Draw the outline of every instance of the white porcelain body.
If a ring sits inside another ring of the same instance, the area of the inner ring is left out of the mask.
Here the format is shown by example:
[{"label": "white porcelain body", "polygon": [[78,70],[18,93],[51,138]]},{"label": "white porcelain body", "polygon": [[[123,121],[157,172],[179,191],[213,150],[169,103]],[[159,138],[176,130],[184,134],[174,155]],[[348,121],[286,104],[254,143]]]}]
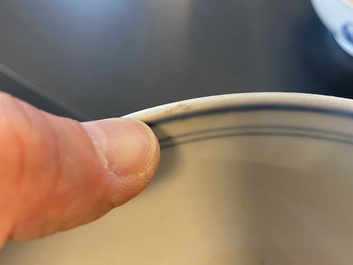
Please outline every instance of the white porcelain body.
[{"label": "white porcelain body", "polygon": [[9,243],[0,254],[0,265],[36,265],[40,264],[63,265],[118,265],[175,265],[218,265],[231,264],[254,265],[262,264],[281,265],[341,265],[352,264],[353,257],[353,101],[331,97],[297,94],[265,93],[217,96],[171,104],[136,113],[130,116],[149,122],[158,137],[162,148],[161,165],[156,178],[142,194],[122,207],[114,210],[101,219],[82,227],[28,243]]},{"label": "white porcelain body", "polygon": [[334,36],[339,45],[348,53],[353,56],[353,2],[350,0],[311,0],[313,6],[318,15],[326,26],[331,32]]}]

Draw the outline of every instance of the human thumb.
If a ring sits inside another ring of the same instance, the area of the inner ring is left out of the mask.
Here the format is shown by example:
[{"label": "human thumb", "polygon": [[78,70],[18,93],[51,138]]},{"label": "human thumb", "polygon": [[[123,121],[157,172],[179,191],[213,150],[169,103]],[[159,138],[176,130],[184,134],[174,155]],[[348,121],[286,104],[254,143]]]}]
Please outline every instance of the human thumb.
[{"label": "human thumb", "polygon": [[97,219],[113,208],[126,202],[142,191],[148,184],[156,172],[159,162],[159,147],[158,142],[151,129],[141,122],[133,120],[120,118],[80,123],[70,119],[59,117],[46,113],[4,93],[0,93],[0,219],[0,245],[8,239],[21,241],[37,238],[74,227]]}]

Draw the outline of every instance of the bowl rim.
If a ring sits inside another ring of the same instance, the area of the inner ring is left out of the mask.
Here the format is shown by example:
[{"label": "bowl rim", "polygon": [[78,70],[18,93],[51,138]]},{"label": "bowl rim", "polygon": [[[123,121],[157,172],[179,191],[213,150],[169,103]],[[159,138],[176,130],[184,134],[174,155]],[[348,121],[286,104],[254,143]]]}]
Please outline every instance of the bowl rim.
[{"label": "bowl rim", "polygon": [[142,110],[123,116],[125,118],[138,119],[150,125],[153,125],[197,115],[208,114],[210,111],[215,112],[221,112],[236,108],[240,109],[243,108],[249,110],[254,108],[294,110],[297,111],[310,111],[322,113],[328,115],[338,116],[347,118],[353,120],[353,100],[346,98],[332,96],[303,93],[281,92],[254,92],[252,93],[241,93],[225,94],[210,96],[193,98],[160,105]]}]

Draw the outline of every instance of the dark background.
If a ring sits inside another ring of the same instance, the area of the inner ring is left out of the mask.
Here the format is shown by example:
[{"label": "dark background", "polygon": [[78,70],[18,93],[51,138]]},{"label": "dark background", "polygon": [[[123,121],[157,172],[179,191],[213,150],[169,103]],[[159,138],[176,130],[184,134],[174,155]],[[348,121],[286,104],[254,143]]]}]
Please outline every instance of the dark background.
[{"label": "dark background", "polygon": [[57,114],[84,119],[92,119],[119,116],[153,106],[190,98],[228,93],[271,91],[311,93],[353,98],[353,58],[341,50],[316,16],[309,0],[131,0],[1,0],[0,6],[0,89],[7,91],[41,108]]}]

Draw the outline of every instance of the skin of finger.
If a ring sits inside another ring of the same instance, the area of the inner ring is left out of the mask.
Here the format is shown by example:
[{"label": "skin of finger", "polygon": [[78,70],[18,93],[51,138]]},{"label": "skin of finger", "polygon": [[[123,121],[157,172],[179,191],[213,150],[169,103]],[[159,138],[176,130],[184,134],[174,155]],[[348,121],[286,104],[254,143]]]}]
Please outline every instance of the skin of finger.
[{"label": "skin of finger", "polygon": [[[112,203],[116,206],[120,205],[136,194],[140,193],[147,185],[155,174],[160,161],[160,149],[158,140],[152,131],[148,127],[147,125],[139,121],[133,121],[134,125],[134,126],[142,128],[149,136],[149,143],[147,146],[149,146],[147,156],[143,155],[144,159],[142,160],[145,162],[134,165],[134,172],[132,175],[126,167],[125,165],[125,170],[118,169],[120,168],[115,165],[111,165],[110,171],[107,177],[110,179],[109,184],[113,187],[110,191],[108,196],[109,200],[108,203]],[[120,131],[126,127],[126,131],[131,132],[128,127],[130,126],[129,124],[133,120],[127,119],[123,119],[115,120],[113,127],[109,118],[105,120],[101,120],[95,123],[100,129],[106,131],[105,136],[122,137],[123,140],[126,136],[126,133]],[[97,132],[91,128],[89,129],[93,142],[97,136]],[[104,158],[103,164],[107,165],[111,163]],[[140,146],[146,148],[146,142]],[[100,156],[102,156],[102,150],[99,150]],[[138,139],[132,138],[136,141]],[[119,160],[118,164],[122,162]],[[130,164],[129,160],[127,164]]]},{"label": "skin of finger", "polygon": [[[1,178],[0,197],[0,209],[10,226],[2,234],[13,240],[27,240],[46,235],[92,221],[106,213],[113,207],[118,206],[133,197],[145,187],[155,172],[154,165],[145,171],[145,176],[133,176],[129,178],[119,178],[107,169],[102,167],[97,152],[86,132],[78,122],[44,113],[14,98],[0,94],[0,136],[0,174]],[[159,160],[159,154],[156,150],[155,160]]]},{"label": "skin of finger", "polygon": [[[101,180],[103,172],[94,155],[94,150],[78,123],[67,119],[57,118],[54,123],[43,113],[12,98],[7,97],[1,101],[0,139],[0,167],[1,179],[6,185],[2,185],[1,196],[6,195],[6,199],[0,198],[2,202],[12,202],[2,206],[4,215],[8,217],[12,223],[10,234],[11,239],[18,240],[30,239],[48,234],[65,228],[67,222],[72,222],[73,219],[81,219],[86,218],[87,212],[94,199],[99,196],[99,191],[103,184]],[[85,203],[81,202],[83,198],[87,200]],[[58,128],[65,128],[65,130],[58,130]]]}]

